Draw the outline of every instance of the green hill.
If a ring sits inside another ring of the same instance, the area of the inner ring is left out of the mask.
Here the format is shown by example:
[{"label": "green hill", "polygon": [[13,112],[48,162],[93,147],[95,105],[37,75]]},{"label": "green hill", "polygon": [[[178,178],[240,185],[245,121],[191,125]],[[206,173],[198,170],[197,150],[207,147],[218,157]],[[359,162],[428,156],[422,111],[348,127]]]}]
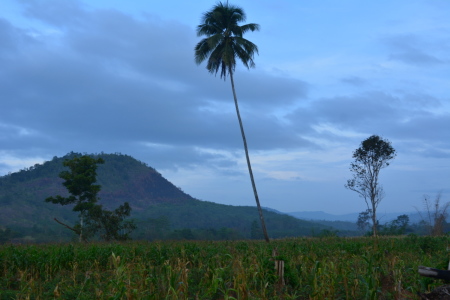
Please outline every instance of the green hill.
[{"label": "green hill", "polygon": [[[134,237],[143,239],[166,238],[209,238],[213,239],[234,238],[250,238],[259,218],[256,207],[232,206],[197,200],[182,191],[167,180],[153,168],[127,155],[102,153],[93,156],[104,158],[105,163],[98,166],[98,183],[103,188],[99,194],[101,204],[110,209],[114,208],[128,200],[132,208],[132,217],[138,225],[138,230],[134,233]],[[54,222],[53,218],[72,224],[77,220],[77,216],[69,207],[43,202],[46,197],[58,195],[68,195],[58,175],[64,169],[62,162],[78,154],[72,152],[63,157],[55,157],[50,161],[13,173],[0,177],[0,227],[7,227],[20,234],[30,236],[38,241],[63,241],[69,239],[70,232]],[[264,213],[270,238],[277,238],[291,236],[306,236],[332,228],[323,225],[297,219],[287,215],[265,210]]]}]

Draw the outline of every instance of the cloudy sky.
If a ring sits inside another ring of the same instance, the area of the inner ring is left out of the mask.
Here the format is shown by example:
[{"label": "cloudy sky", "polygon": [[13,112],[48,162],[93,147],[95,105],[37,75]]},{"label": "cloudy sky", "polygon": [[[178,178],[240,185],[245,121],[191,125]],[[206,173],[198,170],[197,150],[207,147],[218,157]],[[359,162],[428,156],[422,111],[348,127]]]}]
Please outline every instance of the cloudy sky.
[{"label": "cloudy sky", "polygon": [[[245,35],[259,47],[259,56],[255,57],[256,68],[248,70],[239,65],[234,76],[261,204],[284,212],[303,211],[323,211],[336,214],[365,211],[365,203],[356,193],[345,189],[344,185],[351,176],[349,169],[353,151],[373,133],[389,140],[397,151],[397,157],[380,175],[386,195],[379,207],[380,213],[412,211],[421,206],[424,193],[433,197],[441,191],[444,202],[450,199],[450,0],[312,1],[284,0],[241,1],[233,1],[247,12],[247,22],[259,23],[262,30]],[[230,83],[208,73],[204,65],[197,66],[194,61],[194,46],[200,39],[195,33],[202,14],[214,5],[216,1],[31,0],[0,0],[0,176],[73,151],[82,153],[117,152],[130,155],[157,169],[165,177],[197,199],[233,205],[255,205],[244,156],[242,142],[233,103]]]}]

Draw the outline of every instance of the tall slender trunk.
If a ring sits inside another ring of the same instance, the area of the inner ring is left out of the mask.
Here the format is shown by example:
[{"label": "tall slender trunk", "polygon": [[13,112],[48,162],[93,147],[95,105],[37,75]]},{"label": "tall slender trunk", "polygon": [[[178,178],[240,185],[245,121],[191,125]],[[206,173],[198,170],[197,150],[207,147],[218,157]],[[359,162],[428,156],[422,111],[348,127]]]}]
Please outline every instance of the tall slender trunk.
[{"label": "tall slender trunk", "polygon": [[373,237],[376,237],[377,235],[377,223],[376,210],[377,208],[374,201],[377,200],[373,198],[371,199],[372,205],[372,213],[373,231]]},{"label": "tall slender trunk", "polygon": [[241,133],[244,145],[245,152],[247,164],[249,172],[253,190],[261,222],[263,232],[266,242],[270,242],[267,232],[262,210],[260,203],[253,174],[251,166],[249,154],[243,126],[239,110],[237,98],[234,85],[233,72],[230,72],[230,77],[232,88],[233,95],[236,109],[236,111],[239,122]]},{"label": "tall slender trunk", "polygon": [[83,240],[83,215],[81,212],[80,219],[80,227],[79,240],[80,244]]}]

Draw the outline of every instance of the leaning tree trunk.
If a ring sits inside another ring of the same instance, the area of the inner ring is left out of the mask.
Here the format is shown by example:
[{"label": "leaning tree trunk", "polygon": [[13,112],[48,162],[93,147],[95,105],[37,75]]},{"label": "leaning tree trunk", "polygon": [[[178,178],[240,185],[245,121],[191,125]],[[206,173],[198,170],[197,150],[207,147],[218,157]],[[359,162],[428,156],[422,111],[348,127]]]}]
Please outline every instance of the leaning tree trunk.
[{"label": "leaning tree trunk", "polygon": [[230,71],[230,77],[232,88],[233,95],[236,109],[237,116],[239,121],[240,128],[245,150],[246,159],[248,168],[253,189],[254,194],[260,218],[263,232],[266,242],[270,242],[267,232],[264,219],[263,214],[260,203],[252,170],[250,161],[246,139],[242,122],[240,115],[237,98],[234,85],[233,73]]}]

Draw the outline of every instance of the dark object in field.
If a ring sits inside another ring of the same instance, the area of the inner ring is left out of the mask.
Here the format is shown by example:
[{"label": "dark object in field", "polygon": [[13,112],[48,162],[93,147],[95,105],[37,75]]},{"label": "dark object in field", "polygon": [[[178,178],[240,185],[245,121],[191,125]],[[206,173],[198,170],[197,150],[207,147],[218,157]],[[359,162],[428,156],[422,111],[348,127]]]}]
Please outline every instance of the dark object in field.
[{"label": "dark object in field", "polygon": [[429,293],[418,293],[420,299],[427,300],[450,300],[450,285],[445,285],[438,287]]},{"label": "dark object in field", "polygon": [[[429,293],[418,293],[422,300],[432,300],[436,299],[445,300],[450,300],[450,285],[445,285],[439,287],[435,289]],[[438,279],[442,279],[448,281],[450,280],[450,270],[444,270],[427,267],[419,266],[418,272],[422,276]]]},{"label": "dark object in field", "polygon": [[421,276],[429,277],[437,279],[450,280],[450,270],[444,270],[427,267],[421,266],[420,265],[418,271]]}]

